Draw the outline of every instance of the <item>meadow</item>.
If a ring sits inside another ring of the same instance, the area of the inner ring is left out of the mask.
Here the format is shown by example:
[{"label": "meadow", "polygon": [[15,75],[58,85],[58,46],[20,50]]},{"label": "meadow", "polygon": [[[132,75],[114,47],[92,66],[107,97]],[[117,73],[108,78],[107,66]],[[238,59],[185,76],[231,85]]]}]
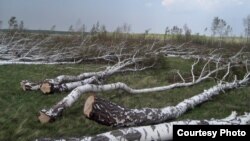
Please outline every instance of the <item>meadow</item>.
[{"label": "meadow", "polygon": [[[23,141],[36,139],[42,137],[53,137],[57,138],[64,137],[82,137],[116,129],[113,127],[108,127],[98,124],[93,121],[86,119],[83,115],[83,106],[86,99],[91,93],[84,94],[73,106],[65,111],[60,119],[52,123],[46,124],[40,124],[37,118],[39,111],[43,108],[47,108],[53,105],[67,95],[67,93],[45,95],[37,91],[31,92],[22,90],[20,86],[20,81],[27,79],[37,81],[55,77],[61,74],[69,74],[74,75],[84,72],[88,72],[102,70],[105,65],[97,63],[83,63],[85,64],[69,65],[0,65],[0,84],[1,88],[0,95],[0,140],[6,141],[17,140]],[[174,105],[185,99],[202,92],[218,82],[212,78],[195,86],[180,88],[162,92],[134,95],[121,91],[111,91],[103,93],[97,93],[99,96],[130,108],[140,108],[147,107],[158,108],[166,106]],[[165,60],[164,67],[156,69],[150,69],[140,72],[132,72],[113,75],[106,80],[106,83],[118,82],[122,82],[126,83],[133,88],[142,88],[158,86],[170,84],[179,81],[178,76],[175,72],[179,69],[182,74],[190,75],[191,66],[194,60],[186,60],[178,58],[166,58]],[[232,111],[236,111],[240,114],[246,112],[250,112],[249,108],[250,104],[250,87],[245,87],[226,92],[213,98],[209,101],[191,110],[176,120],[189,119],[200,119],[223,118],[229,115]],[[231,72],[231,77],[235,73],[239,73],[241,70]],[[197,67],[201,70],[202,63]]]}]

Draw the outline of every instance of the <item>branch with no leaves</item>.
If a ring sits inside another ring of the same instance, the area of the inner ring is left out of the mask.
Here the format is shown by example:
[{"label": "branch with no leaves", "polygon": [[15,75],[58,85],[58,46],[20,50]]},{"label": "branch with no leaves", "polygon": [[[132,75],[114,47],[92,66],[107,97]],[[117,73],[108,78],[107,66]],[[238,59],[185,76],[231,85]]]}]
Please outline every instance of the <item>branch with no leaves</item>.
[{"label": "branch with no leaves", "polygon": [[[43,122],[47,122],[56,119],[60,114],[61,116],[64,109],[69,107],[83,94],[89,92],[101,92],[105,91],[121,89],[127,92],[132,94],[147,93],[153,92],[164,91],[169,90],[174,88],[185,87],[191,86],[199,83],[209,78],[210,78],[210,76],[218,71],[228,68],[231,68],[224,65],[224,66],[214,69],[207,74],[203,76],[204,72],[201,72],[202,76],[197,79],[194,78],[194,74],[192,73],[193,77],[193,81],[189,82],[175,83],[170,85],[158,87],[141,89],[133,89],[129,87],[125,84],[120,82],[111,84],[101,85],[91,85],[89,84],[77,87],[67,96],[62,100],[59,102],[54,106],[48,110],[44,109],[40,111],[41,116],[39,117],[48,117],[46,121],[40,121]],[[194,67],[198,62],[197,60],[192,66],[191,70],[193,70],[191,72],[193,72]],[[222,85],[222,83],[221,83],[217,85]],[[204,68],[203,71],[205,70]]]}]

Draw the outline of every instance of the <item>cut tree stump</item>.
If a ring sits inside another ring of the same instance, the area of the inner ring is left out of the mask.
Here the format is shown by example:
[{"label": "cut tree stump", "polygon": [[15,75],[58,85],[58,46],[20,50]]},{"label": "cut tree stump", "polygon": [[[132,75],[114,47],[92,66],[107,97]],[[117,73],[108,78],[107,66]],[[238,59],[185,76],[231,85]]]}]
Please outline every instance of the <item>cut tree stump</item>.
[{"label": "cut tree stump", "polygon": [[40,114],[38,117],[39,121],[42,123],[46,123],[51,122],[51,118],[44,113],[43,112],[39,112]]},{"label": "cut tree stump", "polygon": [[45,94],[49,94],[53,93],[54,88],[53,84],[52,84],[48,82],[43,82],[40,87],[40,90],[43,91],[41,92]]},{"label": "cut tree stump", "polygon": [[84,111],[83,111],[85,115],[89,118],[90,116],[90,114],[93,108],[92,108],[95,101],[95,97],[96,96],[92,95],[88,97],[85,103],[84,107]]}]

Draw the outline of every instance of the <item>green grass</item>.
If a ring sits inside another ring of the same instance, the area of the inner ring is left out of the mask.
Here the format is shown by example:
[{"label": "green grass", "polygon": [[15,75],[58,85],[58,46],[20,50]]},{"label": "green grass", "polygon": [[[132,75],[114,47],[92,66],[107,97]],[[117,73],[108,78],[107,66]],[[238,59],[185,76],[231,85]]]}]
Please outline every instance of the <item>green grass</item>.
[{"label": "green grass", "polygon": [[[94,71],[98,71],[102,69],[103,65],[91,64],[84,64],[82,65],[8,65],[0,66],[0,140],[6,141],[17,140],[26,141],[41,137],[79,137],[87,135],[91,135],[115,129],[115,128],[103,126],[96,123],[85,118],[82,113],[83,106],[85,99],[90,95],[88,94],[83,95],[71,108],[66,110],[63,117],[54,123],[48,124],[42,124],[38,122],[37,117],[38,112],[43,108],[48,108],[53,105],[67,95],[67,93],[48,95],[43,95],[39,92],[24,92],[20,87],[19,81],[26,79],[36,81],[42,80],[46,78],[52,78],[61,74],[78,74],[81,72]],[[161,107],[174,105],[183,100],[199,93],[215,84],[213,80],[209,80],[195,86],[186,88],[180,88],[164,92],[153,93],[134,95],[119,91],[111,91],[100,94],[101,97],[131,108],[154,107]],[[189,118],[196,119],[223,118],[231,113],[231,111],[235,110],[241,114],[244,112],[250,112],[249,108],[250,106],[250,87],[246,87],[223,94],[220,95],[186,113],[186,114],[182,116],[177,120]],[[127,83],[130,86],[134,88],[141,88],[157,86],[170,84],[169,80],[174,81],[173,77],[175,77],[174,73],[177,69],[181,71],[181,73],[189,75],[190,71],[190,65],[194,62],[180,59],[172,58],[166,61],[167,67],[155,70],[149,70],[137,73],[125,73],[115,75],[106,80],[106,83],[118,82],[118,81]]]}]

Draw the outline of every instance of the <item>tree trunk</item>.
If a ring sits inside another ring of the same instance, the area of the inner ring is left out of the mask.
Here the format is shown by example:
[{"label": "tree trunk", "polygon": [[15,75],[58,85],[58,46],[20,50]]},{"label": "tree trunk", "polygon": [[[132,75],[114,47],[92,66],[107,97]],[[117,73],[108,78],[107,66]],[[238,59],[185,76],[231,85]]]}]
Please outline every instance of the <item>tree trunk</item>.
[{"label": "tree trunk", "polygon": [[221,91],[230,90],[238,87],[245,84],[249,81],[249,78],[242,81],[235,82],[224,84],[219,84],[207,90],[204,90],[204,92],[194,96],[181,102],[175,106],[171,106],[157,109],[153,108],[133,109],[129,109],[124,107],[108,101],[94,96],[90,96],[86,101],[84,109],[84,113],[86,117],[99,123],[110,126],[126,127],[127,126],[137,126],[154,124],[161,123],[165,121],[177,118],[182,115],[187,111],[200,104],[210,99],[214,96],[219,94]]},{"label": "tree trunk", "polygon": [[[247,84],[250,78],[248,73],[242,80],[224,84],[218,84],[207,90],[204,90],[204,92],[193,97],[185,100],[174,107],[167,107],[160,109],[152,109],[148,108],[139,110],[138,109],[130,110],[131,115],[137,115],[131,118],[139,117],[140,113],[142,115],[155,115],[155,117],[147,116],[146,117],[142,116],[142,119],[138,119],[135,121],[131,120],[130,122],[125,121],[121,118],[114,122],[112,126],[124,126],[141,125],[145,125],[142,123],[158,123],[163,122],[170,119],[177,118],[188,110],[208,100],[213,96],[218,95],[222,91],[234,89],[240,86]],[[72,91],[69,95],[59,102],[54,106],[48,110],[44,109],[41,112],[53,119],[55,119],[62,115],[63,110],[71,106],[83,93],[90,92],[101,92],[105,91],[112,90],[122,89],[130,93],[136,94],[140,93],[144,93],[167,90],[169,86],[151,88],[135,90],[127,86],[126,84],[118,82],[118,83],[109,84],[105,85],[92,85],[88,84],[83,86],[78,87]],[[127,117],[130,118],[132,117]]]},{"label": "tree trunk", "polygon": [[147,125],[154,124],[154,123],[162,121],[162,117],[165,117],[162,113],[161,109],[144,108],[142,109],[129,109],[111,102],[98,97],[92,95],[92,96],[88,97],[88,98],[85,103],[83,112],[86,117],[99,123],[104,125],[111,126],[132,126]]},{"label": "tree trunk", "polygon": [[[81,86],[87,84],[93,84],[93,82],[98,81],[102,81],[100,80],[104,79],[109,76],[114,74],[115,73],[124,72],[128,72],[134,70],[134,69],[129,69],[125,67],[127,67],[141,61],[141,59],[134,59],[136,60],[131,59],[127,59],[127,60],[120,62],[110,67],[109,67],[103,71],[95,72],[89,72],[80,74],[76,76],[66,75],[60,75],[53,79],[48,79],[46,80],[42,83],[35,85],[29,86],[29,89],[26,90],[39,90],[40,90],[45,94],[49,94],[55,92],[65,92],[70,91],[79,86]],[[31,84],[33,84],[34,83],[27,80],[23,80],[21,83],[21,87],[24,88],[25,83],[23,83],[27,81]],[[139,71],[144,70],[144,69],[153,67],[153,64],[152,66],[146,67],[139,69],[135,69],[135,70]],[[37,88],[37,87],[41,87],[38,89]]]},{"label": "tree trunk", "polygon": [[229,116],[223,119],[200,120],[191,120],[177,121],[168,123],[164,123],[156,125],[143,126],[139,127],[135,127],[120,129],[100,134],[91,137],[73,138],[56,139],[50,138],[42,138],[36,140],[38,141],[50,141],[61,140],[80,141],[78,140],[85,141],[130,141],[134,140],[139,141],[164,140],[164,141],[173,140],[173,125],[245,125],[249,124],[250,120],[250,113],[245,113],[245,115],[239,116],[237,116],[236,112],[231,112],[233,113]]},{"label": "tree trunk", "polygon": [[21,86],[24,91],[33,91],[41,89],[40,88],[40,84],[38,83],[31,82],[27,80],[22,80],[20,83]]},{"label": "tree trunk", "polygon": [[70,91],[79,86],[80,86],[88,84],[92,84],[96,82],[98,82],[98,78],[95,76],[88,78],[84,80],[80,81],[73,82],[60,84],[52,83],[44,81],[41,85],[40,90],[41,90],[43,94],[48,94],[60,92],[66,92]]}]

